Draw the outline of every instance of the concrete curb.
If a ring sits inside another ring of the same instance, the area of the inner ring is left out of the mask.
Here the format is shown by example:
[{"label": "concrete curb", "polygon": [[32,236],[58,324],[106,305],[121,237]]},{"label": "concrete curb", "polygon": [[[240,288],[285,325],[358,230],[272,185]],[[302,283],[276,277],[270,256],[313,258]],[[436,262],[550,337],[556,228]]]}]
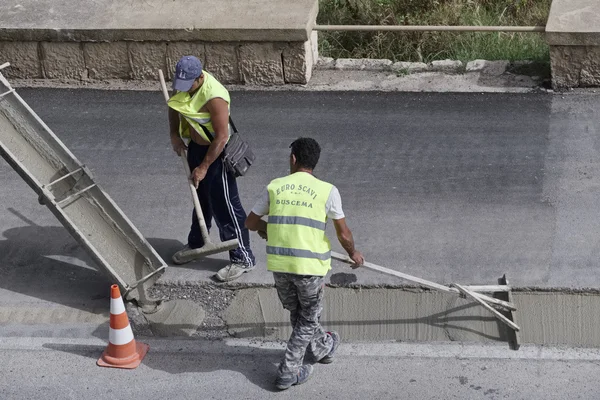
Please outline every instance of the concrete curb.
[{"label": "concrete curb", "polygon": [[401,74],[428,72],[439,72],[451,74],[456,74],[474,72],[478,72],[487,75],[501,75],[507,72],[511,65],[523,66],[536,63],[527,61],[521,61],[512,63],[507,60],[493,61],[480,59],[471,61],[466,64],[458,60],[437,60],[430,63],[416,62],[394,62],[388,59],[362,59],[344,58],[336,59],[329,57],[319,57],[316,66],[316,70],[362,71],[389,72],[395,72]]},{"label": "concrete curb", "polygon": [[[328,285],[323,314],[323,323],[330,328],[337,330],[350,340],[394,340],[424,342],[493,342],[509,340],[509,332],[484,309],[467,300],[408,285]],[[269,340],[285,340],[290,334],[289,317],[279,304],[273,284],[253,284],[249,283],[217,284],[206,282],[169,281],[159,283],[151,289],[152,295],[171,301],[179,299],[191,300],[206,309],[206,321],[192,336],[215,339],[231,337],[242,338],[261,338]],[[513,289],[513,300],[517,307],[517,323],[522,329],[522,343],[552,345],[557,344],[573,346],[598,346],[598,338],[591,333],[600,323],[591,321],[585,316],[600,302],[599,289],[549,288],[519,287]],[[549,318],[543,310],[547,309],[549,303],[557,304],[557,318]],[[574,306],[584,310],[575,314],[568,313]],[[423,329],[413,329],[416,325]],[[151,325],[152,332],[157,335]]]}]

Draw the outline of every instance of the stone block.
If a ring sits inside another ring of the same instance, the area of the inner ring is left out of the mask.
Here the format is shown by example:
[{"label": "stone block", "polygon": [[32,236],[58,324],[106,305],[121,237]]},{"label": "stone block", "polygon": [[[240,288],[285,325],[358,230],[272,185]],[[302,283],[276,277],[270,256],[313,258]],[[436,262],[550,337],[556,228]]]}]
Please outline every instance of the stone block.
[{"label": "stone block", "polygon": [[283,50],[283,58],[284,78],[286,83],[293,83],[306,84],[310,79],[312,74],[313,60],[312,46],[310,40],[303,43],[299,42],[292,43]]},{"label": "stone block", "polygon": [[429,70],[429,66],[427,64],[419,62],[397,62],[392,65],[391,69],[396,72],[405,71],[409,73],[414,73],[425,72]]},{"label": "stone block", "polygon": [[335,65],[335,69],[342,70],[356,70],[379,71],[391,71],[393,63],[391,60],[383,59],[337,59]]},{"label": "stone block", "polygon": [[593,87],[600,86],[600,46],[550,46],[550,52],[552,75],[552,85],[556,89],[575,87]]},{"label": "stone block", "polygon": [[486,75],[492,75],[496,76],[504,74],[510,64],[510,62],[506,60],[493,61],[483,60],[475,60],[468,63],[466,67],[466,72],[479,72]]},{"label": "stone block", "polygon": [[131,68],[129,62],[127,42],[111,42],[107,43],[83,43],[83,54],[90,79],[129,79],[131,76]]},{"label": "stone block", "polygon": [[553,0],[547,20],[546,27],[546,39],[548,44],[552,46],[600,46],[600,4],[599,0]]},{"label": "stone block", "polygon": [[205,47],[206,55],[206,70],[212,74],[222,83],[240,83],[241,81],[239,69],[238,54],[238,43],[206,43]]},{"label": "stone block", "polygon": [[360,69],[360,65],[361,59],[340,58],[336,60],[335,59],[335,63],[334,68],[338,70],[358,70]]},{"label": "stone block", "polygon": [[10,61],[11,66],[1,72],[8,78],[41,78],[41,68],[38,50],[38,42],[18,42],[0,41],[0,65]]},{"label": "stone block", "polygon": [[41,60],[42,70],[42,75],[50,79],[59,79],[63,78],[72,79],[87,79],[87,72],[83,52],[83,47],[81,43],[67,42],[41,42],[42,56]]},{"label": "stone block", "polygon": [[334,58],[330,57],[319,57],[319,58],[317,62],[317,68],[325,70],[328,70],[335,69],[335,65],[336,61]]},{"label": "stone block", "polygon": [[485,66],[482,73],[488,75],[493,75],[497,76],[505,73],[510,64],[509,60],[498,60],[494,61],[486,61]]},{"label": "stone block", "polygon": [[170,42],[166,44],[166,68],[165,79],[172,79],[172,74],[174,73],[176,65],[180,58],[187,55],[193,55],[202,61],[205,66],[206,64],[206,57],[205,42]]},{"label": "stone block", "polygon": [[468,62],[466,66],[466,72],[480,72],[484,69],[486,64],[486,60],[475,60]]},{"label": "stone block", "polygon": [[241,79],[245,84],[271,85],[284,84],[282,55],[284,45],[277,43],[255,43],[243,44],[239,46],[239,63]]},{"label": "stone block", "polygon": [[128,49],[133,79],[145,79],[158,80],[158,69],[162,69],[166,76],[169,76],[166,70],[166,43],[162,42],[128,42]]},{"label": "stone block", "polygon": [[455,60],[439,60],[431,62],[431,67],[432,71],[451,73],[459,72],[463,65],[461,61]]}]

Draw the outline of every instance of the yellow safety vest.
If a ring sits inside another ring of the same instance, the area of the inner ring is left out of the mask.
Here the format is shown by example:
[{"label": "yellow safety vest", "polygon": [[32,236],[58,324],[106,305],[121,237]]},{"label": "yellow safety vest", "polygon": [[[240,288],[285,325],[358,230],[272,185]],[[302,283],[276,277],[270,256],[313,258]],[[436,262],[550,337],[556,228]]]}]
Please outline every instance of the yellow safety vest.
[{"label": "yellow safety vest", "polygon": [[[168,100],[168,106],[179,113],[184,118],[180,118],[180,123],[179,130],[181,138],[190,138],[190,126],[204,139],[211,143],[214,137],[214,130],[212,125],[210,113],[198,111],[210,100],[216,98],[223,98],[228,104],[229,109],[230,97],[228,91],[219,81],[206,71],[203,71],[204,77],[204,82],[192,97],[188,92],[178,92]],[[200,125],[204,126],[213,136],[209,138]]]},{"label": "yellow safety vest", "polygon": [[325,233],[327,219],[325,207],[333,186],[316,178],[309,173],[299,172],[274,180],[267,187],[270,201],[267,231],[267,270],[274,272],[280,272],[301,275],[325,276],[331,267],[331,261],[330,257],[331,245]]}]

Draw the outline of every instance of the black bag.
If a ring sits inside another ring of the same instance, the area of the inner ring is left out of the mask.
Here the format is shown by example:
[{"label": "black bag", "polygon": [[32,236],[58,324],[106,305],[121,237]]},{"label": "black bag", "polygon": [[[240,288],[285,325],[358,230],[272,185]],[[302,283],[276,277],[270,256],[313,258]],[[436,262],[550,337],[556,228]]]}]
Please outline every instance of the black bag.
[{"label": "black bag", "polygon": [[[226,169],[237,178],[245,175],[255,159],[255,156],[247,143],[242,139],[235,126],[230,116],[229,118],[229,122],[233,130],[228,142],[223,151],[223,158]],[[200,124],[201,127],[208,138],[212,141],[213,137],[206,127]]]}]

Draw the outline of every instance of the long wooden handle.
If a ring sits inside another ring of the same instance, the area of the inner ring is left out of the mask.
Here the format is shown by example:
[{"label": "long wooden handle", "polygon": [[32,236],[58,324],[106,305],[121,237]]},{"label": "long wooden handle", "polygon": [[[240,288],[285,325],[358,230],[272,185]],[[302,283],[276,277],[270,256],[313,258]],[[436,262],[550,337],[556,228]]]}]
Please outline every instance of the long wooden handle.
[{"label": "long wooden handle", "polygon": [[520,327],[493,308],[488,304],[480,298],[479,298],[475,292],[473,292],[458,284],[451,284],[456,288],[462,293],[466,296],[471,298],[492,313],[495,317],[508,326],[514,330],[519,332]]},{"label": "long wooden handle", "polygon": [[[417,283],[425,287],[436,290],[448,293],[461,294],[461,292],[456,288],[443,285],[420,278],[416,277],[397,271],[393,270],[374,264],[365,261],[363,267],[397,277],[413,282]],[[474,295],[484,301],[509,310],[516,310],[516,307],[511,303],[481,294],[472,292]],[[332,251],[331,256],[332,258],[351,264],[355,263],[347,256]]]},{"label": "long wooden handle", "polygon": [[191,174],[189,166],[187,159],[187,155],[185,149],[181,154],[182,162],[184,166],[184,170],[188,178],[188,182],[192,198],[196,213],[204,243],[209,243],[210,241],[208,231],[201,206],[199,200],[198,196],[197,191],[191,179]]},{"label": "long wooden handle", "polygon": [[164,77],[163,72],[162,70],[158,70],[159,78],[160,78],[160,82],[163,94],[166,102],[168,102],[169,98],[169,96],[165,81]]}]

